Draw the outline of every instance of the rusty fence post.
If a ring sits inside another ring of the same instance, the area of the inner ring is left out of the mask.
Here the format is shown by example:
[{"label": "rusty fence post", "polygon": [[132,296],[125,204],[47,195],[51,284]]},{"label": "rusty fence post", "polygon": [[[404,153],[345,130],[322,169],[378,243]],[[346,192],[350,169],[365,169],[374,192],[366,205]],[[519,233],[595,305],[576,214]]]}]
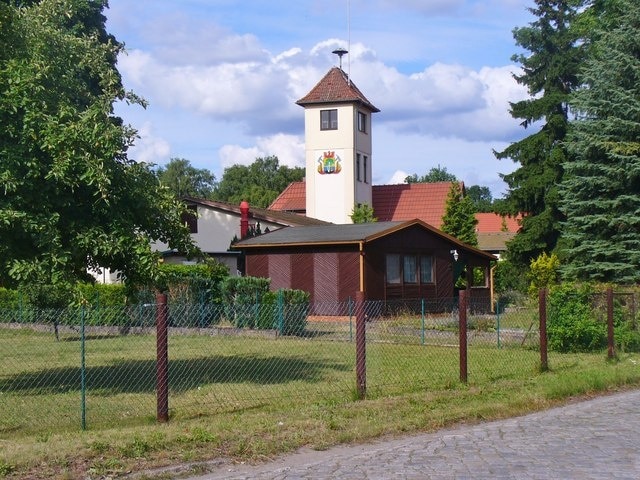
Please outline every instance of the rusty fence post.
[{"label": "rusty fence post", "polygon": [[169,421],[168,399],[169,396],[168,391],[169,384],[168,379],[168,319],[167,294],[158,293],[156,296],[156,322],[157,340],[156,383],[157,409],[157,422],[165,423]]},{"label": "rusty fence post", "polygon": [[467,384],[468,378],[467,333],[467,309],[468,299],[466,290],[460,290],[459,295],[459,355],[460,381]]},{"label": "rusty fence post", "polygon": [[549,370],[548,361],[547,328],[547,289],[543,288],[539,290],[539,323],[540,345],[540,370],[544,372]]},{"label": "rusty fence post", "polygon": [[607,328],[608,350],[608,359],[612,359],[616,357],[615,346],[614,330],[613,299],[613,291],[612,287],[608,287],[606,291],[607,307]]},{"label": "rusty fence post", "polygon": [[357,395],[358,399],[364,399],[366,395],[366,326],[365,307],[364,292],[358,291],[356,295],[355,311],[356,315],[356,381]]}]

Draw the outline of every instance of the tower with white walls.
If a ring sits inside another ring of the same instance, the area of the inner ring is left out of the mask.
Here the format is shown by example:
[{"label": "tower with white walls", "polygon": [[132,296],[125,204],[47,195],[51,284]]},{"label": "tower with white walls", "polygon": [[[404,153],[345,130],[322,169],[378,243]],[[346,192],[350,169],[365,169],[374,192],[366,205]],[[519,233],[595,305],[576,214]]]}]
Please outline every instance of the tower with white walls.
[{"label": "tower with white walls", "polygon": [[351,216],[354,206],[361,204],[372,205],[372,114],[379,111],[360,91],[341,68],[333,67],[307,95],[295,103],[305,108],[306,193],[306,216],[338,224],[352,223]]}]

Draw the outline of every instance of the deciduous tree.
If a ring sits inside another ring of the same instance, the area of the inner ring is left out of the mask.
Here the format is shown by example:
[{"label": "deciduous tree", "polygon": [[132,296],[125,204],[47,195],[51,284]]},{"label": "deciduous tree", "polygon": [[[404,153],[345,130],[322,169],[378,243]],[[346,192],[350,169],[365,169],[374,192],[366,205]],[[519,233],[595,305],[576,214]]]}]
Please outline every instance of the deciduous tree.
[{"label": "deciduous tree", "polygon": [[183,207],[167,189],[161,188],[154,173],[148,165],[137,163],[126,156],[137,133],[112,114],[114,101],[143,103],[137,96],[124,90],[115,62],[122,45],[106,32],[103,10],[107,1],[75,0],[42,0],[38,2],[0,2],[0,185],[0,285],[22,283],[60,284],[86,277],[87,268],[107,268],[120,271],[128,282],[148,282],[155,277],[158,255],[151,250],[151,240],[160,240],[185,253],[195,253],[188,232],[180,220]]},{"label": "deciduous tree", "polygon": [[172,158],[166,166],[158,168],[157,172],[160,183],[170,189],[174,194],[178,198],[184,197],[211,198],[216,185],[216,180],[215,175],[206,169],[199,169],[192,166],[189,160],[181,158]]},{"label": "deciduous tree", "polygon": [[248,166],[242,165],[234,165],[225,169],[222,177],[214,193],[214,199],[237,204],[244,200],[248,201],[252,206],[264,208],[268,207],[285,188],[292,182],[302,180],[305,175],[305,168],[280,166],[278,158],[274,156],[262,158],[257,158],[255,162]]},{"label": "deciduous tree", "polygon": [[455,175],[447,171],[447,167],[442,167],[439,165],[430,169],[428,173],[422,176],[419,176],[415,173],[405,178],[405,183],[426,183],[449,182],[453,182],[458,180]]}]

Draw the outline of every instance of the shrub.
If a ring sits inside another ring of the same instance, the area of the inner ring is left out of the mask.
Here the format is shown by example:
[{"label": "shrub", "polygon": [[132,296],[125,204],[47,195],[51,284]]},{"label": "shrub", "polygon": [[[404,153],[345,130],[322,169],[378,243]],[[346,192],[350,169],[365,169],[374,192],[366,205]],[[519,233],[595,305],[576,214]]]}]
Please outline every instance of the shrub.
[{"label": "shrub", "polygon": [[20,296],[18,291],[11,289],[7,289],[0,286],[0,310],[3,309],[10,310],[19,308]]},{"label": "shrub", "polygon": [[282,308],[279,312],[278,323],[278,328],[281,335],[301,335],[305,330],[307,323],[307,319],[310,307],[310,293],[301,290],[289,289],[280,289],[277,293],[280,298],[282,298],[281,302]]},{"label": "shrub", "polygon": [[238,328],[255,328],[260,325],[264,328],[272,328],[272,326],[267,327],[269,320],[273,318],[272,312],[265,306],[261,306],[265,301],[273,304],[273,302],[268,296],[270,284],[270,279],[246,276],[247,277],[231,277],[227,278],[222,282],[221,289],[221,295],[226,317],[228,321]]},{"label": "shrub", "polygon": [[498,294],[509,291],[516,291],[526,293],[527,287],[526,277],[523,273],[523,269],[507,259],[501,259],[495,266],[493,279],[495,292]]},{"label": "shrub", "polygon": [[589,352],[603,349],[607,344],[606,324],[598,321],[594,314],[592,306],[592,297],[594,293],[594,287],[590,284],[577,285],[573,284],[564,284],[551,289],[549,295],[547,329],[549,347],[553,350],[561,352]]},{"label": "shrub", "polygon": [[529,295],[536,298],[540,289],[543,288],[547,288],[557,284],[560,263],[558,257],[554,254],[548,255],[545,251],[535,259],[530,262],[530,270],[528,276],[531,282],[528,289]]},{"label": "shrub", "polygon": [[105,307],[121,307],[125,305],[127,301],[127,293],[124,285],[119,284],[81,283],[77,285],[78,296],[81,301],[96,308]]},{"label": "shrub", "polygon": [[238,328],[277,329],[281,335],[300,335],[306,327],[309,305],[310,294],[301,290],[289,289],[283,289],[273,292],[269,290],[270,284],[270,279],[254,277],[230,277],[223,282],[222,293],[227,319]]}]

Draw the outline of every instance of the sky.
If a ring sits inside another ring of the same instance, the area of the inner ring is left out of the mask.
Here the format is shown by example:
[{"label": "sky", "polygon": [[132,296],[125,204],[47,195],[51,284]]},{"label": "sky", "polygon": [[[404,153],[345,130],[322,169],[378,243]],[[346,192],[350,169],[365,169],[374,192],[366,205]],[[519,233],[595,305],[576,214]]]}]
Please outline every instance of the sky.
[{"label": "sky", "polygon": [[424,175],[436,167],[444,168],[468,185],[488,186],[496,199],[508,190],[500,175],[509,173],[519,166],[509,159],[497,160],[493,154],[529,134],[509,113],[509,103],[528,98],[527,90],[513,79],[520,67],[510,59],[514,54],[523,53],[514,42],[512,30],[536,20],[526,8],[533,6],[532,0],[110,0],[106,14],[108,31],[126,46],[117,63],[126,88],[145,98],[149,107],[116,104],[116,114],[138,130],[139,137],[129,158],[165,166],[173,158],[186,158],[195,167],[208,169],[220,180],[225,168],[237,164],[250,165],[257,157],[277,156],[281,165],[304,167],[304,110],[294,102],[307,94],[340,59],[331,52],[341,47],[350,51],[343,59],[343,68],[371,103],[382,111],[373,115],[371,126],[373,184],[401,183],[408,174]]}]

